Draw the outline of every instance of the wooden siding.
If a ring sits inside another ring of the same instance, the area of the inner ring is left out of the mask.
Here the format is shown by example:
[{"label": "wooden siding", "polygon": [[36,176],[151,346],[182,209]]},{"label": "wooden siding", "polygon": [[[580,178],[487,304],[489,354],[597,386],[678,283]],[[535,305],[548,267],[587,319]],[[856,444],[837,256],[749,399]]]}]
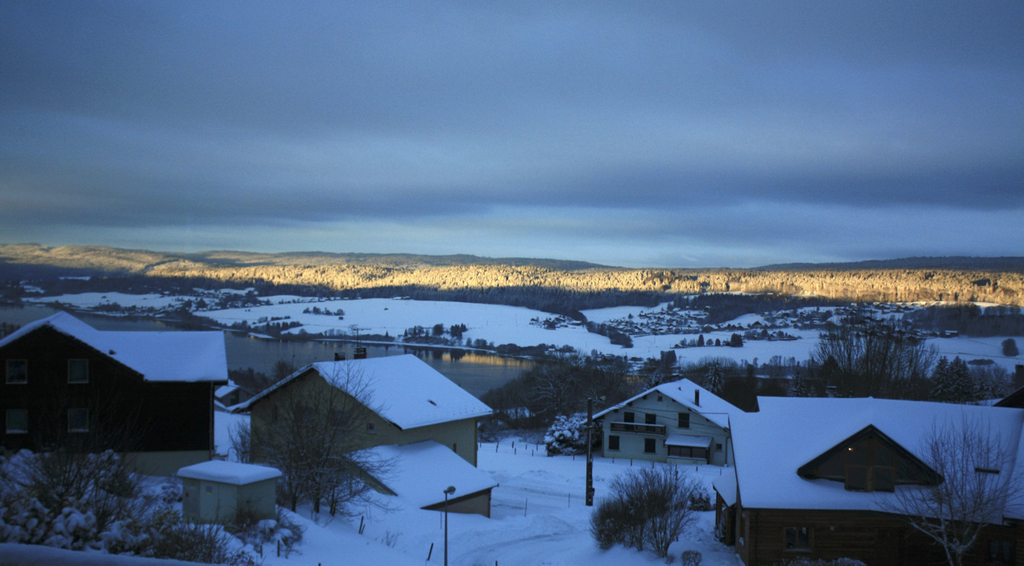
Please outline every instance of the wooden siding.
[{"label": "wooden siding", "polygon": [[[28,382],[24,384],[7,384],[5,379],[0,382],[0,413],[6,414],[6,409],[27,409],[29,419],[28,434],[6,434],[6,427],[0,428],[3,447],[9,450],[27,449],[36,450],[55,444],[73,444],[88,450],[110,449],[146,452],[213,450],[213,383],[147,382],[138,373],[105,354],[77,340],[48,327],[41,327],[0,349],[0,371],[6,371],[6,359],[25,359],[28,364]],[[90,431],[86,433],[68,433],[67,428],[67,408],[89,408]],[[68,359],[88,359],[88,383],[68,384]]]},{"label": "wooden siding", "polygon": [[[853,558],[873,566],[907,566],[944,564],[946,560],[943,551],[909,526],[907,522],[897,515],[863,511],[793,510],[763,509],[741,509],[736,518],[737,552],[746,565],[774,564],[801,558],[831,560],[842,558]],[[965,566],[990,564],[988,554],[990,540],[1012,540],[1019,563],[1024,527],[988,526],[982,530],[981,539],[974,552],[965,558]],[[811,547],[807,550],[791,550],[786,548],[786,531],[787,527],[806,527],[810,529]]]}]

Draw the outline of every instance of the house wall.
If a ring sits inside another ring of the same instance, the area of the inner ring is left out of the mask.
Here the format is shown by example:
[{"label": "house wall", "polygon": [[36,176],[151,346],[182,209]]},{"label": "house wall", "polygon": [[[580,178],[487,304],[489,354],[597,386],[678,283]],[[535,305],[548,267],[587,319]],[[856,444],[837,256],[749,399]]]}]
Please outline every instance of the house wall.
[{"label": "house wall", "polygon": [[247,513],[251,513],[258,519],[273,519],[277,517],[276,502],[276,478],[270,479],[239,486],[237,486],[237,501],[238,507]]},{"label": "house wall", "polygon": [[[634,401],[628,405],[610,412],[602,416],[602,455],[607,458],[626,458],[685,464],[707,464],[707,460],[673,457],[669,457],[667,448],[664,443],[667,435],[676,434],[713,437],[710,463],[714,465],[724,465],[733,463],[730,433],[696,412],[679,403],[667,396],[661,395],[655,391]],[[655,415],[656,424],[665,426],[666,434],[615,432],[611,431],[611,423],[623,421],[623,413],[630,411],[635,412],[635,422],[642,425],[645,421],[645,414],[651,413]],[[681,412],[690,413],[689,428],[678,428],[678,416]],[[620,440],[620,450],[612,450],[608,448],[608,439],[609,435],[618,435]],[[656,451],[654,454],[644,452],[646,438],[654,438]],[[658,401],[659,395],[663,400]],[[722,448],[716,449],[719,444]]]},{"label": "house wall", "polygon": [[[741,509],[736,516],[736,551],[746,565],[774,564],[801,558],[829,560],[852,558],[874,566],[903,566],[945,564],[946,558],[942,550],[914,530],[900,516],[876,512],[856,511]],[[1012,540],[1017,564],[1023,563],[1022,547],[1024,527],[992,526],[984,527],[974,552],[966,556],[965,565],[988,565],[989,540]],[[811,548],[807,550],[790,550],[786,548],[786,527],[806,527],[810,528]]]},{"label": "house wall", "polygon": [[[477,466],[477,419],[473,418],[402,430],[360,404],[354,403],[352,397],[342,392],[337,392],[344,400],[342,404],[358,412],[358,418],[363,424],[359,426],[359,433],[347,438],[353,450],[393,444],[403,445],[426,440],[433,440],[454,450],[460,456],[472,465]],[[275,405],[281,413],[290,396],[301,395],[317,396],[321,394],[324,388],[332,387],[320,376],[313,369],[251,406],[251,420],[254,439],[270,432]],[[254,457],[259,462],[258,442],[254,442]],[[381,403],[387,401],[370,399],[370,403]],[[365,425],[372,425],[372,431]]]},{"label": "house wall", "polygon": [[[4,417],[7,409],[27,409],[29,421],[28,434],[7,434],[5,426],[0,426],[0,441],[7,450],[29,449],[36,451],[55,443],[73,450],[90,451],[106,449],[140,452],[205,452],[207,460],[213,448],[212,384],[208,382],[196,383],[146,383],[139,374],[104,353],[49,327],[43,326],[0,349],[0,417]],[[28,384],[6,384],[6,362],[11,359],[25,359],[28,365]],[[68,432],[67,412],[69,408],[89,408],[89,432]],[[68,384],[68,359],[88,359],[88,384]]]},{"label": "house wall", "polygon": [[168,477],[173,476],[180,468],[211,460],[210,450],[196,450],[194,451],[166,451],[144,452],[131,452],[124,455],[128,462],[141,474],[152,476]]}]

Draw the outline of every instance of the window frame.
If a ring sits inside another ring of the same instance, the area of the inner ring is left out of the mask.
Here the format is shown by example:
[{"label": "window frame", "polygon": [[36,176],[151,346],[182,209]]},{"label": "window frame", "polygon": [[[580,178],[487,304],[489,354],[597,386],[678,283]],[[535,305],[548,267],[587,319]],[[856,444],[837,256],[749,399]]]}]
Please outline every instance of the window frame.
[{"label": "window frame", "polygon": [[[89,384],[89,360],[86,358],[68,358],[68,377],[67,384]],[[72,380],[72,364],[76,362],[80,362],[84,363],[84,372],[85,377],[84,380]]]},{"label": "window frame", "polygon": [[[67,424],[69,433],[89,433],[89,408],[84,408],[77,407],[67,409]],[[74,428],[75,422],[84,418],[84,427],[78,428]],[[84,415],[84,417],[80,416],[73,418],[73,415]]]},{"label": "window frame", "polygon": [[644,438],[644,454],[657,454],[657,439],[653,438]]},{"label": "window frame", "polygon": [[620,436],[616,435],[608,435],[608,450],[613,450],[617,451],[621,450],[620,446],[621,441]]},{"label": "window frame", "polygon": [[657,424],[657,415],[654,413],[645,413],[645,419],[644,424],[651,425]]},{"label": "window frame", "polygon": [[635,423],[635,412],[631,411],[623,411],[623,422],[628,423]]},{"label": "window frame", "polygon": [[[27,434],[29,431],[29,424],[28,409],[20,408],[7,408],[5,412],[5,434]],[[20,413],[24,415],[24,429],[15,429],[11,427],[12,415],[15,413]]]},{"label": "window frame", "polygon": [[[802,526],[788,526],[783,528],[783,548],[785,552],[792,552],[797,553],[813,551],[814,536],[813,538],[813,527],[804,525]],[[806,546],[800,546],[801,530],[805,531],[806,537]],[[791,547],[790,543],[790,533],[792,532],[793,542]]]},{"label": "window frame", "polygon": [[677,428],[690,429],[690,412],[678,412]]},{"label": "window frame", "polygon": [[[5,370],[5,384],[14,385],[22,385],[28,383],[28,360],[20,358],[6,359]],[[21,381],[12,380],[12,366],[20,362],[22,368],[21,372],[22,377]]]}]

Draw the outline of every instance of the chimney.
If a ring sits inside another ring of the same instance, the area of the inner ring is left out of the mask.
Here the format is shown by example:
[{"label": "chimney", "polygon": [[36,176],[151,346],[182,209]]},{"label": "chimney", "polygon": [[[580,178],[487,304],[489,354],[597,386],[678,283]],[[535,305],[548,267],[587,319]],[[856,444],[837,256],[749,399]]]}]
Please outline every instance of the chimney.
[{"label": "chimney", "polygon": [[700,406],[700,393],[699,389],[695,389],[694,394],[694,403],[696,406]]},{"label": "chimney", "polygon": [[334,361],[345,361],[346,357],[347,356],[343,353],[335,353],[334,356]]}]

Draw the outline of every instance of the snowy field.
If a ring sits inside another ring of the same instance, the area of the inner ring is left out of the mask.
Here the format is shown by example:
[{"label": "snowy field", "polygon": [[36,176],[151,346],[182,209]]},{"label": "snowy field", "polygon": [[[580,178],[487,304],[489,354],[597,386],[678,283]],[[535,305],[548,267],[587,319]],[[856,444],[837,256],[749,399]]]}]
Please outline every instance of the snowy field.
[{"label": "snowy field", "polygon": [[[305,297],[285,295],[259,298],[273,304],[257,307],[200,311],[196,314],[211,318],[226,326],[243,321],[254,325],[261,319],[281,318],[300,323],[291,333],[328,334],[353,334],[353,326],[362,334],[385,334],[401,337],[405,330],[419,325],[428,329],[439,323],[447,327],[458,324],[466,324],[465,340],[482,339],[495,345],[514,344],[524,347],[538,345],[570,346],[583,353],[597,352],[643,358],[655,358],[684,339],[693,339],[695,335],[634,336],[632,349],[614,345],[606,337],[591,333],[576,325],[549,330],[530,321],[554,318],[552,314],[520,307],[450,302],[374,299],[319,301]],[[723,357],[740,361],[764,363],[774,356],[802,361],[808,359],[817,342],[818,331],[787,328],[786,332],[800,339],[792,341],[745,341],[743,348],[706,346],[697,348],[675,349],[680,362],[695,362],[707,357]],[[965,360],[990,359],[1013,373],[1015,364],[1024,363],[1024,356],[1006,357],[1002,355],[1001,342],[1008,337],[929,338],[928,344],[936,347],[940,355],[951,359],[958,356]],[[120,293],[86,293],[31,299],[41,303],[59,302],[79,308],[88,309],[116,303],[122,306],[165,308],[182,304],[187,300],[199,301],[199,296],[132,295]],[[589,320],[600,323],[660,311],[663,307],[615,307],[606,309],[582,311]],[[346,312],[342,321],[336,316],[302,313],[311,306],[334,312],[340,309]],[[758,315],[744,315],[731,322],[745,328],[764,319]],[[728,341],[734,330],[704,332],[705,339]]]}]

